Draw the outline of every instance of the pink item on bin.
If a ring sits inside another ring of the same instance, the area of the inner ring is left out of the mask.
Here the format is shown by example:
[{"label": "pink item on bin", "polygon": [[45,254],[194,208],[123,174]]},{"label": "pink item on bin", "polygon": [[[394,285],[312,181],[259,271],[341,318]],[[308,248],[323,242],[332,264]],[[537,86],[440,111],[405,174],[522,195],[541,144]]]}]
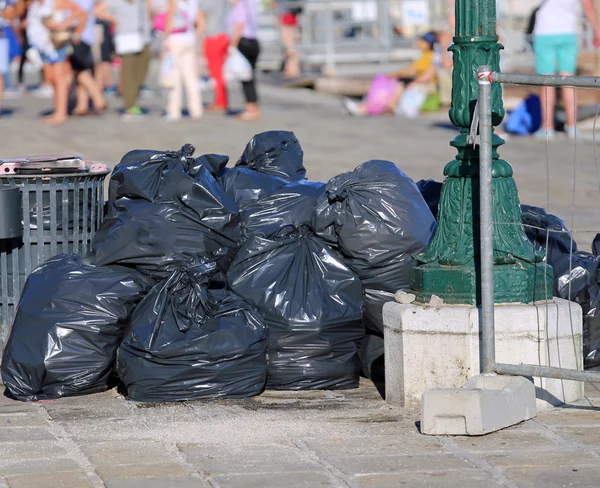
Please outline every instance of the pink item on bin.
[{"label": "pink item on bin", "polygon": [[0,159],[0,175],[35,174],[54,174],[85,173],[92,174],[109,172],[106,164],[99,162],[89,162],[85,161],[78,155],[62,155],[60,156],[40,156],[26,157],[11,159]]},{"label": "pink item on bin", "polygon": [[398,85],[398,81],[394,79],[390,79],[386,75],[380,74],[375,77],[372,83],[366,98],[367,106],[369,115],[380,115],[386,111]]}]

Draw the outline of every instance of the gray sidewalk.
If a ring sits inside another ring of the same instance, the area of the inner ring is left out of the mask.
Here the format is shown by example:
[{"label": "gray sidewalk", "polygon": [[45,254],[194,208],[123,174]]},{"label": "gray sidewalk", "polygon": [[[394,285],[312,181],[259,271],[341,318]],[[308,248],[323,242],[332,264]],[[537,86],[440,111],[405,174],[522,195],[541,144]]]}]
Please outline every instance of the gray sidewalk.
[{"label": "gray sidewalk", "polygon": [[[340,392],[267,393],[249,400],[150,405],[128,403],[115,390],[91,396],[28,405],[0,397],[0,487],[70,488],[89,487],[159,488],[180,487],[362,487],[368,488],[417,487],[598,487],[600,482],[600,390],[588,384],[588,400],[580,405],[545,413],[535,420],[483,438],[431,438],[418,434],[419,413],[392,407],[385,403],[371,383],[364,380],[360,389]],[[304,147],[309,179],[323,180],[373,158],[394,160],[412,179],[433,178],[441,181],[443,165],[456,154],[448,144],[454,133],[443,114],[428,115],[414,121],[391,118],[352,119],[341,115],[339,101],[307,92],[289,92],[263,86],[264,119],[251,125],[211,114],[198,122],[164,123],[159,117],[163,101],[151,98],[145,101],[152,114],[143,123],[122,123],[114,110],[105,116],[71,120],[63,127],[45,127],[36,115],[52,103],[30,97],[6,101],[6,108],[14,109],[13,116],[0,118],[0,158],[43,153],[80,152],[89,159],[116,164],[124,153],[135,148],[175,149],[187,142],[197,145],[197,153],[216,152],[229,154],[235,161],[252,135],[267,129],[295,130]],[[574,173],[576,177],[574,222],[577,229],[600,230],[600,194],[593,143],[558,141],[549,146],[527,139],[512,139],[500,153],[513,164],[522,202],[546,207],[546,160],[550,174],[550,208],[570,223]],[[586,250],[594,235],[575,236]]]},{"label": "gray sidewalk", "polygon": [[61,487],[158,488],[183,487],[244,488],[248,487],[285,488],[329,486],[343,488],[441,487],[484,488],[495,486],[512,487],[597,487],[600,474],[600,398],[600,391],[589,387],[589,400],[581,405],[542,414],[536,419],[483,438],[441,438],[422,436],[417,429],[418,413],[391,407],[383,401],[371,382],[363,381],[360,389],[340,392],[269,392],[253,399],[173,404],[137,404],[126,401],[114,390],[102,394],[35,404],[25,404],[0,398],[0,485],[15,488]]}]

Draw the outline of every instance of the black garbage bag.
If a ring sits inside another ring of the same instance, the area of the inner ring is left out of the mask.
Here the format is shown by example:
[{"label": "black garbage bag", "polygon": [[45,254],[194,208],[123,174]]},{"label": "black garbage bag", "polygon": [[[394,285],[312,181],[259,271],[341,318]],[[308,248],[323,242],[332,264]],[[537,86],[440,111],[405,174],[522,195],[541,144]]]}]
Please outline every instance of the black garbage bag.
[{"label": "black garbage bag", "polygon": [[242,241],[257,234],[265,237],[271,237],[284,228],[290,226],[297,228],[304,226],[314,229],[317,201],[324,193],[327,186],[323,183],[311,182],[304,180],[299,182],[291,183],[273,192],[269,195],[241,209]]},{"label": "black garbage bag", "polygon": [[219,180],[226,193],[242,208],[248,205],[268,196],[277,190],[289,184],[289,180],[249,169],[244,167],[234,167],[222,175]]},{"label": "black garbage bag", "polygon": [[252,306],[224,287],[214,287],[210,277],[217,271],[216,263],[205,260],[197,260],[177,270],[167,279],[155,286],[135,310],[131,320],[131,329],[118,351],[117,370],[132,400],[148,402],[165,402],[217,398],[241,398],[260,394],[264,388],[267,374],[267,330],[261,318]]},{"label": "black garbage bag", "polygon": [[352,172],[341,174],[328,181],[326,194],[320,199],[317,211],[317,233],[340,250],[349,266],[361,279],[366,288],[392,292],[409,288],[410,273],[415,264],[412,256],[425,250],[433,237],[436,227],[435,220],[414,182],[391,162],[375,160],[360,165]]},{"label": "black garbage bag", "polygon": [[425,180],[421,180],[418,182],[416,184],[431,212],[435,219],[437,220],[439,203],[443,184],[432,179]]},{"label": "black garbage bag", "polygon": [[202,156],[196,159],[192,157],[196,149],[192,145],[186,144],[178,151],[133,150],[126,154],[114,169],[110,179],[109,188],[109,204],[111,208],[119,198],[144,199],[151,202],[160,203],[189,201],[194,199],[194,192],[214,186],[210,180],[218,177],[223,171],[230,158],[226,156],[211,154]]},{"label": "black garbage bag", "polygon": [[583,334],[584,368],[594,368],[600,366],[600,290],[598,269],[600,265],[600,257],[583,251],[577,251],[572,254],[571,260],[568,252],[554,259],[555,284],[557,291],[557,296],[581,304],[583,315]]},{"label": "black garbage bag", "polygon": [[[553,267],[554,272],[553,295],[565,299],[573,301],[581,305],[583,314],[583,334],[584,368],[595,368],[600,366],[600,290],[598,269],[600,264],[600,256],[586,252],[578,250],[577,245],[563,221],[555,215],[549,214],[542,208],[522,204],[522,214],[526,232],[529,239],[537,250],[545,250],[547,262]],[[597,235],[594,244],[599,240]]]},{"label": "black garbage bag", "polygon": [[5,348],[1,366],[2,378],[9,394],[18,400],[27,401],[43,400],[99,392],[107,389],[114,365],[118,348],[126,332],[131,311],[155,282],[132,269],[114,266],[100,267],[88,264],[80,256],[60,255],[51,259],[36,269],[28,278],[21,297],[9,339]]},{"label": "black garbage bag", "polygon": [[377,361],[381,359],[384,353],[383,333],[384,329],[383,322],[383,307],[386,303],[395,301],[395,294],[384,291],[369,289],[365,289],[363,294],[364,296],[364,307],[363,318],[366,334],[361,346],[360,355],[362,375],[370,379],[372,375],[373,364]]},{"label": "black garbage bag", "polygon": [[118,264],[131,266],[157,279],[162,279],[197,255],[217,252],[225,247],[229,254],[220,261],[225,270],[237,251],[240,230],[237,224],[239,216],[217,199],[207,204],[206,218],[200,218],[197,213],[187,208],[172,204],[164,204],[154,203],[143,200],[131,200],[123,198],[114,203],[116,212],[107,217],[93,239],[90,258],[93,263],[99,265]]},{"label": "black garbage bag", "polygon": [[268,131],[256,135],[251,139],[236,165],[244,167],[263,173],[283,178],[290,181],[297,181],[305,178],[306,170],[303,164],[304,153],[298,140],[293,132],[283,131]]},{"label": "black garbage bag", "polygon": [[269,367],[267,388],[284,390],[343,389],[357,387],[359,370],[358,347],[364,335],[362,320],[362,288],[359,278],[344,264],[343,259],[305,226],[298,229],[289,227],[270,238],[255,235],[242,246],[228,273],[229,283],[232,290],[257,307],[269,327]]},{"label": "black garbage bag", "polygon": [[[383,369],[384,357],[384,340],[383,336],[369,331],[367,331],[361,345],[359,353],[361,364],[361,373],[365,378],[374,379],[375,376],[384,376],[380,370]],[[377,378],[380,380],[384,378]]]},{"label": "black garbage bag", "polygon": [[[549,214],[542,208],[523,204],[521,205],[522,219],[527,237],[534,247],[536,251],[546,251],[547,258],[547,262],[555,267],[562,256],[570,253],[570,250],[577,253],[577,245],[568,229],[563,221],[555,215]],[[558,288],[554,286],[554,295],[557,296]]]}]

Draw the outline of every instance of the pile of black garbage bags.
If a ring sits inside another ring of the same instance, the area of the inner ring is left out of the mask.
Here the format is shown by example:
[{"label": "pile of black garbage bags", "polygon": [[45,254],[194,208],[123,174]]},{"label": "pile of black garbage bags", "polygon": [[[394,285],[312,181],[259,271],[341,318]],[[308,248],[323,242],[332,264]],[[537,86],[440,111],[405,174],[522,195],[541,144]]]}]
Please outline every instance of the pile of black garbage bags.
[{"label": "pile of black garbage bags", "polygon": [[103,391],[120,382],[131,400],[149,402],[250,397],[268,389],[292,390],[357,388],[361,369],[367,374],[369,361],[382,352],[382,306],[397,290],[407,288],[414,255],[426,249],[435,231],[436,221],[415,183],[390,161],[370,161],[325,183],[307,181],[301,145],[292,132],[272,131],[254,136],[233,168],[226,167],[230,158],[212,153],[195,158],[190,144],[175,152],[135,150],[125,155],[111,175],[106,215],[87,256],[57,255],[35,270],[27,280],[2,360],[2,379],[9,395],[19,400],[32,401]]}]

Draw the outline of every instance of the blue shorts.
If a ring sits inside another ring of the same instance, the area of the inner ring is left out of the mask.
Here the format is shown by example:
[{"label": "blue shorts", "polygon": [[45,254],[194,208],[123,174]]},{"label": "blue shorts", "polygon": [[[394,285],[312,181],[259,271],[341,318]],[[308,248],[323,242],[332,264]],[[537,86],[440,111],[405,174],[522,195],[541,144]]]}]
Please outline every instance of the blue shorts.
[{"label": "blue shorts", "polygon": [[539,35],[534,37],[534,43],[535,65],[537,74],[556,74],[560,73],[567,74],[575,74],[577,65],[578,45],[577,35],[573,34],[563,34],[559,35]]},{"label": "blue shorts", "polygon": [[56,64],[61,62],[65,62],[68,56],[68,47],[61,47],[63,48],[53,50],[55,51],[50,54],[46,52],[40,52],[41,57],[44,64]]}]

